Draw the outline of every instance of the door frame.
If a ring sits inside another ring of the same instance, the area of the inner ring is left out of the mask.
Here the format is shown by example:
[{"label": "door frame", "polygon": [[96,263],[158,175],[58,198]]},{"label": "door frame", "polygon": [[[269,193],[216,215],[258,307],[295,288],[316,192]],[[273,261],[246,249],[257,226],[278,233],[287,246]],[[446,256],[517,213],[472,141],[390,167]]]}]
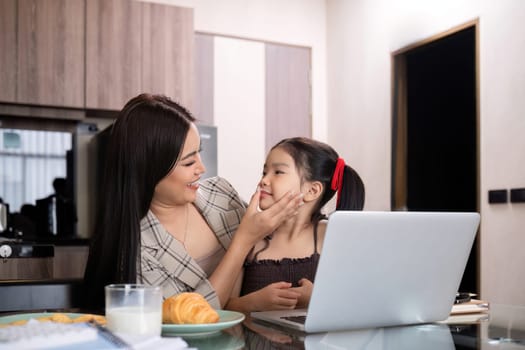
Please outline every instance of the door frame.
[{"label": "door frame", "polygon": [[407,88],[406,55],[412,50],[428,44],[473,26],[475,30],[475,80],[476,134],[476,188],[477,198],[476,209],[479,213],[481,196],[480,189],[480,142],[479,89],[479,20],[478,18],[452,28],[448,30],[404,47],[391,53],[391,98],[392,96],[391,145],[391,210],[402,210],[406,208],[407,198],[407,174],[406,170],[407,156]]}]

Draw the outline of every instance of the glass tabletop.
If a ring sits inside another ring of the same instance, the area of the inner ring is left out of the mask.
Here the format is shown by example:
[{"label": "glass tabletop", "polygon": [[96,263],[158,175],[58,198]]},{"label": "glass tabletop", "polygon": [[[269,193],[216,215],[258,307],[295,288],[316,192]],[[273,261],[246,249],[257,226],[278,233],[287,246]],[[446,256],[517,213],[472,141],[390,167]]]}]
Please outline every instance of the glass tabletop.
[{"label": "glass tabletop", "polygon": [[185,339],[190,346],[200,349],[339,349],[364,349],[368,350],[403,349],[483,349],[516,349],[525,350],[525,306],[495,305],[490,306],[490,313],[474,317],[467,317],[447,322],[406,326],[378,328],[348,331],[308,334],[265,323],[255,322],[248,317],[243,323],[218,333],[213,336],[198,338],[193,337]]}]

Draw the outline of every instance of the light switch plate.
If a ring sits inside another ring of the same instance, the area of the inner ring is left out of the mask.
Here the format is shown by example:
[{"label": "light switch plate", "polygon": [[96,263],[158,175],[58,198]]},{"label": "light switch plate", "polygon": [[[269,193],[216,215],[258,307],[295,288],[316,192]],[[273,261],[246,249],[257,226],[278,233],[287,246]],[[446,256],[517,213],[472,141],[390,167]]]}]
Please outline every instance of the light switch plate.
[{"label": "light switch plate", "polygon": [[507,203],[508,199],[507,190],[505,189],[499,189],[497,190],[489,190],[488,193],[488,202],[491,204]]}]

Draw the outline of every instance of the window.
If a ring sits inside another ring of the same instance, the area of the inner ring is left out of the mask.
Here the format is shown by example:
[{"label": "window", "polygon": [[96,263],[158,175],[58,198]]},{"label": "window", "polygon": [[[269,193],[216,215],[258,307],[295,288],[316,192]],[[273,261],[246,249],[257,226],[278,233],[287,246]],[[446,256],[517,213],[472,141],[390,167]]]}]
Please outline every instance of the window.
[{"label": "window", "polygon": [[10,212],[18,212],[23,204],[35,204],[36,200],[48,196],[54,192],[52,182],[56,177],[67,177],[67,165],[66,152],[72,149],[72,134],[68,132],[9,129],[0,129],[0,198],[10,206]]}]

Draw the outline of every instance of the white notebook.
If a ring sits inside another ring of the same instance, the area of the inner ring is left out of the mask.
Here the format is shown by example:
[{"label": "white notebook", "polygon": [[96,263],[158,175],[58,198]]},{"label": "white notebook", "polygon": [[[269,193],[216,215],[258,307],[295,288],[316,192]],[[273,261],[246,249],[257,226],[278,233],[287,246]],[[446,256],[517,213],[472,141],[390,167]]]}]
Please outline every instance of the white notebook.
[{"label": "white notebook", "polygon": [[[448,317],[455,299],[477,231],[480,218],[478,213],[337,211],[330,216],[308,311],[306,310],[252,312],[253,318],[301,330],[309,333],[314,332],[343,330],[425,323],[444,320]],[[297,317],[304,319],[304,325],[297,322]]]}]

